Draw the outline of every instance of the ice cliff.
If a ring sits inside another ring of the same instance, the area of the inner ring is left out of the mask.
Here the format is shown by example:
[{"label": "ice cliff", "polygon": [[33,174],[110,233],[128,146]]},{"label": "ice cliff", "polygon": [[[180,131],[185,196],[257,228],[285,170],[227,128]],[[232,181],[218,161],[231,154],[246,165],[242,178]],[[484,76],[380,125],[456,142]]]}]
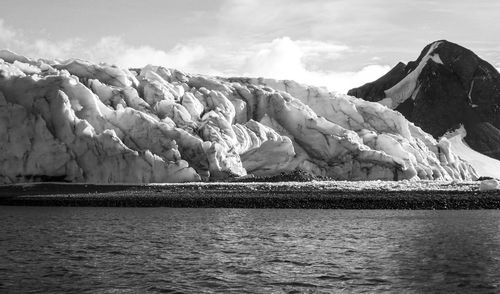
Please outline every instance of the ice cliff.
[{"label": "ice cliff", "polygon": [[222,179],[249,174],[261,176],[300,169],[318,175],[344,180],[400,180],[405,179],[468,180],[477,177],[472,167],[454,154],[448,144],[440,143],[404,118],[401,114],[382,105],[348,96],[331,93],[321,88],[309,87],[294,82],[259,79],[211,77],[184,73],[178,70],[150,65],[139,69],[123,69],[104,64],[95,64],[76,59],[63,61],[27,58],[5,50],[0,53],[0,183],[54,180],[77,182],[118,183],[178,182]]}]

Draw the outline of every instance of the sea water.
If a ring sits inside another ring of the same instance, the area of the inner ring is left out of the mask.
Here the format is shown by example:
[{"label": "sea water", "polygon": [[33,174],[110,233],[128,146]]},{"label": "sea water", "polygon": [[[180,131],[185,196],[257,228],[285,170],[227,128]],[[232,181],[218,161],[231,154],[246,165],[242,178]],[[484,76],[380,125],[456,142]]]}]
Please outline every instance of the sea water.
[{"label": "sea water", "polygon": [[500,291],[500,211],[418,211],[372,210],[206,209],[156,208],[98,208],[0,207],[0,293],[7,293],[233,293],[371,293],[375,292],[412,293],[454,292],[459,293],[488,293]]}]

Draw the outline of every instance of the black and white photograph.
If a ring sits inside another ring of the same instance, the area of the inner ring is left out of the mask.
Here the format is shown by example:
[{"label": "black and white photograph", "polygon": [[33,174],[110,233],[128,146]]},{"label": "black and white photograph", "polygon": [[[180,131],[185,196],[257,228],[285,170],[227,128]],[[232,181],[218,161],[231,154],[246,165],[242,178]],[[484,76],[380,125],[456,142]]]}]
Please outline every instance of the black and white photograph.
[{"label": "black and white photograph", "polygon": [[180,0],[86,0],[0,0],[0,293],[291,293],[500,293],[500,2],[492,0]]}]

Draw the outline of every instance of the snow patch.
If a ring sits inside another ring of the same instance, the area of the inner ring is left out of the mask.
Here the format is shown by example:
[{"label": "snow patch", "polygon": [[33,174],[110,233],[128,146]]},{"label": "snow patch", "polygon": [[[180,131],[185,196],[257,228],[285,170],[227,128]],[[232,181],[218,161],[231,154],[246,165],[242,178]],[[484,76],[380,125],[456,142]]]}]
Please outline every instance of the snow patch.
[{"label": "snow patch", "polygon": [[410,98],[417,87],[418,78],[421,72],[429,60],[433,60],[434,62],[442,64],[442,60],[440,58],[438,54],[431,55],[434,50],[442,43],[440,42],[434,42],[430,47],[426,54],[421,60],[417,67],[403,79],[398,83],[391,88],[384,91],[386,97],[393,98],[392,109],[395,109],[399,104],[403,103],[406,99]]},{"label": "snow patch", "polygon": [[467,134],[465,129],[462,124],[459,128],[452,132],[450,132],[444,135],[441,140],[446,140],[450,142],[450,149],[456,154],[463,159],[470,163],[475,169],[479,176],[485,176],[489,177],[500,178],[500,161],[482,154],[472,149],[465,143],[464,139]]},{"label": "snow patch", "polygon": [[438,55],[437,53],[432,55],[431,54],[430,59],[433,61],[438,64],[444,65],[442,64],[444,64],[439,55],[439,53]]}]

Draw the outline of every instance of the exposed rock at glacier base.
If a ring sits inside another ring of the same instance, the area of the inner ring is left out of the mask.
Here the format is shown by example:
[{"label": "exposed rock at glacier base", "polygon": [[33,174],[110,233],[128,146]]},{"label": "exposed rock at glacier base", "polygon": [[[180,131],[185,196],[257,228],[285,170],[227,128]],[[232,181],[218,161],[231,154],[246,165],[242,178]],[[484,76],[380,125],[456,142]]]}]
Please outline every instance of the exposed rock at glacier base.
[{"label": "exposed rock at glacier base", "polygon": [[268,176],[301,169],[317,176],[343,180],[391,180],[412,179],[467,180],[476,178],[474,169],[451,152],[448,145],[440,143],[405,119],[402,115],[382,105],[347,96],[331,93],[321,88],[304,86],[294,82],[259,79],[210,77],[183,73],[178,70],[149,65],[141,69],[121,69],[104,64],[94,64],[79,60],[58,61],[34,60],[6,51],[0,51],[0,74],[0,182],[7,183],[47,180],[102,183],[137,183],[218,180],[250,174]]}]

